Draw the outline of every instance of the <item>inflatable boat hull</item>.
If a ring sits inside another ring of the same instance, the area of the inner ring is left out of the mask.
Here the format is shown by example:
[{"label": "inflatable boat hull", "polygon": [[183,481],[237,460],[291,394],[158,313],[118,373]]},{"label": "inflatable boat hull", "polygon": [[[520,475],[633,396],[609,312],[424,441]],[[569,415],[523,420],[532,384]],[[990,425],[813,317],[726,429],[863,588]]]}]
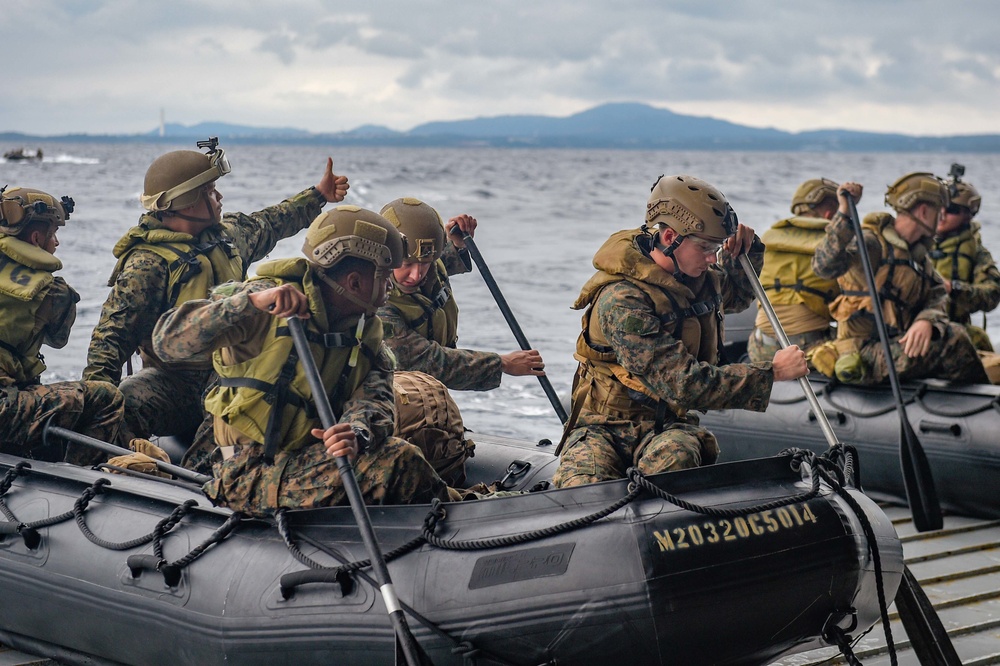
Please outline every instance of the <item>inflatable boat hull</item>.
[{"label": "inflatable boat hull", "polygon": [[[542,530],[593,514],[624,498],[629,482],[625,481],[449,505],[434,535],[449,541],[470,541],[536,533],[532,540],[488,549],[450,550],[425,544],[389,564],[399,598],[437,628],[409,619],[417,640],[435,664],[669,664],[764,664],[784,654],[826,645],[819,636],[831,618],[857,633],[878,620],[874,566],[861,520],[873,526],[887,598],[893,599],[903,567],[900,543],[882,511],[861,493],[849,491],[863,515],[825,485],[813,499],[737,517],[714,517],[682,509],[646,492],[608,517],[581,528],[544,537]],[[288,584],[289,575],[307,569],[290,552],[274,524],[259,520],[242,521],[228,537],[188,564],[173,582],[161,571],[129,569],[129,556],[154,553],[152,544],[112,551],[89,540],[73,518],[37,530],[41,539],[34,545],[8,527],[0,540],[0,641],[75,663],[194,664],[393,664],[394,636],[380,595],[367,582]],[[231,516],[192,491],[147,480],[115,476],[82,512],[84,527],[99,540],[123,543],[146,533],[186,499],[198,502],[162,540],[163,559],[174,563],[202,544]],[[650,477],[657,486],[692,503],[737,510],[801,494],[811,487],[783,456]],[[68,512],[102,472],[37,462],[14,478],[3,498],[15,520],[29,524]],[[349,508],[333,508],[287,513],[290,537],[305,556],[329,567],[367,558]],[[429,506],[369,508],[378,538],[387,553],[420,535]],[[0,476],[20,459],[0,455]]]},{"label": "inflatable boat hull", "polygon": [[[987,518],[1000,518],[1000,496],[995,491],[996,478],[1000,478],[1000,385],[953,386],[941,381],[929,380],[902,385],[908,419],[928,458],[942,507],[957,514]],[[901,473],[899,453],[901,424],[889,386],[857,387],[831,383],[827,378],[814,374],[809,379],[840,442],[857,447],[861,461],[861,485],[868,494],[906,500]],[[718,437],[723,460],[742,460],[775,454],[787,447],[802,448],[820,452],[826,448],[825,439],[796,381],[775,383],[768,408],[764,414],[732,409],[704,414],[700,422]]]}]

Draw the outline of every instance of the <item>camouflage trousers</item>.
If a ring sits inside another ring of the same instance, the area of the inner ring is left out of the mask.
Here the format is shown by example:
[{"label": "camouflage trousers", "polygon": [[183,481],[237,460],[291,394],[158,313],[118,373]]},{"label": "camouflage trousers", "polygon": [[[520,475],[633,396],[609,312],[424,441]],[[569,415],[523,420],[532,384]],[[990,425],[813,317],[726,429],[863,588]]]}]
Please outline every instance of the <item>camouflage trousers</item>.
[{"label": "camouflage trousers", "polygon": [[165,370],[161,368],[147,367],[121,381],[120,389],[125,397],[125,421],[123,425],[123,439],[127,438],[175,435],[186,439],[192,436],[205,418],[203,393],[215,374],[210,370]]},{"label": "camouflage trousers", "polygon": [[[263,461],[263,444],[245,447],[233,457],[214,465],[214,479],[204,486],[204,491],[215,503],[259,518],[270,515],[278,508],[298,509],[340,505],[348,502],[334,458],[328,455],[322,443],[316,442],[295,451],[277,453],[273,465]],[[435,498],[449,500],[448,488],[415,446],[394,436],[355,459],[354,472],[366,504],[399,504],[426,503]]]},{"label": "camouflage trousers", "polygon": [[[907,356],[897,338],[891,339],[890,346],[895,368],[900,380],[931,378],[950,380],[959,383],[990,383],[982,363],[964,326],[948,321],[942,336],[932,340],[929,351],[921,357],[911,358]],[[864,342],[858,352],[869,370],[860,384],[878,384],[887,379],[887,367],[881,343],[878,338]]]},{"label": "camouflage trousers", "polygon": [[[776,338],[764,334],[759,329],[753,328],[747,342],[747,353],[751,362],[771,362],[775,354],[780,350],[780,346]],[[799,334],[788,334],[790,344],[798,345],[801,350],[805,352],[833,338],[836,333],[832,328],[825,331],[815,331]]]},{"label": "camouflage trousers", "polygon": [[53,425],[111,443],[116,443],[124,412],[124,397],[112,383],[95,381],[74,381],[18,388],[13,386],[0,389],[0,451],[23,457],[56,462],[65,461],[80,465],[91,465],[108,460],[108,453],[55,438],[49,444],[43,443],[43,427],[50,418]]},{"label": "camouflage trousers", "polygon": [[694,423],[680,421],[670,424],[658,433],[652,421],[635,422],[609,419],[603,416],[583,414],[577,421],[577,427],[570,432],[560,454],[560,461],[553,478],[553,485],[557,487],[571,487],[608,480],[625,478],[628,467],[636,466],[644,475],[697,467],[715,463],[720,452],[716,438],[707,430]]}]

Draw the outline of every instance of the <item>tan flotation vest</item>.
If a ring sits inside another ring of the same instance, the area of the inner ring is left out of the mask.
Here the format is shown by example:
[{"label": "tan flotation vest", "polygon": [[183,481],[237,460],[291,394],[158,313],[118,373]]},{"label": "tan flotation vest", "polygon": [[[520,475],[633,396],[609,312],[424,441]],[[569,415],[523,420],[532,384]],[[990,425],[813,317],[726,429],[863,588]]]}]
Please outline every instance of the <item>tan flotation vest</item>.
[{"label": "tan flotation vest", "polygon": [[625,280],[641,290],[650,300],[660,321],[660,331],[669,333],[682,341],[687,350],[701,362],[717,364],[722,335],[722,297],[720,292],[718,271],[709,269],[687,287],[652,261],[640,246],[648,237],[638,229],[615,233],[594,256],[594,266],[599,270],[584,286],[572,308],[586,310],[582,318],[582,332],[578,339],[574,356],[580,363],[573,387],[573,414],[566,432],[573,427],[576,415],[585,411],[633,421],[652,420],[662,423],[685,416],[684,407],[661,399],[643,380],[620,365],[593,312],[598,295],[606,286]]},{"label": "tan flotation vest", "polygon": [[46,367],[39,352],[44,339],[43,321],[38,318],[39,309],[54,279],[52,272],[62,268],[62,263],[52,254],[40,248],[11,236],[1,236],[0,241],[0,319],[0,372],[18,385],[35,383]]},{"label": "tan flotation vest", "polygon": [[[967,227],[953,234],[940,238],[936,238],[934,246],[929,254],[938,272],[947,280],[953,281],[958,280],[970,284],[974,278],[975,262],[978,251],[979,243],[977,236],[978,224],[974,227]],[[970,313],[958,311],[956,301],[950,301],[949,310],[949,318],[964,323],[969,323],[969,317]]]},{"label": "tan flotation vest", "polygon": [[454,348],[457,343],[458,318],[459,310],[447,281],[448,275],[444,263],[438,259],[417,292],[407,294],[402,291],[394,284],[388,298],[387,304],[397,309],[412,330],[416,331],[420,336],[446,347]]},{"label": "tan flotation vest", "polygon": [[198,237],[160,227],[159,219],[144,214],[138,226],[133,227],[116,243],[113,252],[118,261],[107,284],[112,287],[129,256],[135,251],[140,249],[153,252],[167,261],[169,270],[168,297],[170,308],[187,301],[206,298],[213,287],[228,281],[238,281],[244,279],[244,269],[242,261],[229,240],[218,227],[206,229]]},{"label": "tan flotation vest", "polygon": [[[214,351],[212,364],[219,376],[218,385],[211,390],[205,401],[206,410],[254,441],[265,445],[265,457],[272,458],[278,449],[295,450],[313,440],[310,430],[321,427],[307,379],[300,363],[285,319],[273,316],[259,355],[244,362],[237,362],[230,347]],[[335,320],[331,331],[325,306],[310,264],[304,258],[267,262],[258,267],[258,279],[267,279],[280,284],[293,283],[306,294],[312,316],[303,321],[314,357],[335,414],[340,414],[345,403],[367,375],[382,340],[382,322],[375,316],[366,320],[361,341],[361,350],[356,367],[351,368],[347,362],[357,342],[354,336],[358,316]]]},{"label": "tan flotation vest", "polygon": [[[882,304],[883,316],[891,336],[898,335],[908,329],[924,306],[928,296],[935,283],[935,271],[932,263],[920,245],[913,248],[897,234],[893,226],[894,218],[887,212],[866,215],[862,227],[873,232],[881,247],[881,260],[875,273],[875,281]],[[863,265],[858,260],[838,280],[842,293],[831,305],[830,312],[838,322],[838,338],[871,337],[877,336]]]},{"label": "tan flotation vest", "polygon": [[816,249],[825,237],[825,229],[829,223],[826,219],[797,216],[776,222],[762,237],[766,247],[764,264],[760,276],[760,280],[772,304],[785,305],[803,304],[818,316],[829,319],[829,305],[840,292],[836,280],[823,279],[816,275],[811,266],[811,261]]}]

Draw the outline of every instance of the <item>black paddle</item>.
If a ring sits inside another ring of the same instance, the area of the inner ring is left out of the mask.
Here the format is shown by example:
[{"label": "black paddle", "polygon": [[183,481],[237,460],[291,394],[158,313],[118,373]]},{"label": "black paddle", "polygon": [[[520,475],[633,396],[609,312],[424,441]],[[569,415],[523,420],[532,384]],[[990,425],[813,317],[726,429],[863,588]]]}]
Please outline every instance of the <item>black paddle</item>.
[{"label": "black paddle", "polygon": [[[420,658],[420,648],[410,630],[394,588],[351,464],[346,456],[338,456],[335,460],[348,499],[367,551],[385,605],[393,625],[397,641],[403,652],[408,666],[420,666],[427,663]],[[337,423],[300,319],[290,316],[287,320],[293,341],[307,378],[314,402],[324,428],[330,428]]]},{"label": "black paddle", "polygon": [[856,206],[852,196],[848,195],[852,225],[858,244],[858,251],[864,270],[869,293],[872,303],[871,307],[881,342],[888,375],[900,420],[901,431],[900,440],[900,460],[904,486],[916,529],[920,532],[941,529],[943,520],[930,466],[922,446],[907,417],[898,377],[891,352],[891,347],[873,272]]},{"label": "black paddle", "polygon": [[[47,444],[50,436],[60,437],[65,440],[100,450],[114,456],[126,455],[135,453],[128,449],[60,427],[52,425],[47,421],[43,428],[43,441]],[[162,471],[184,480],[202,484],[212,480],[212,477],[194,472],[185,468],[155,459],[153,459],[157,468]]]},{"label": "black paddle", "polygon": [[[961,666],[961,662],[946,630],[931,602],[915,577],[905,565],[895,601],[900,619],[922,666]],[[740,264],[747,276],[755,295],[775,332],[779,345],[783,349],[789,347],[790,343],[748,257],[744,253],[739,256]],[[807,377],[801,377],[799,382],[831,449],[841,445]]]},{"label": "black paddle", "polygon": [[[464,233],[462,237],[483,278],[505,318],[521,349],[526,351],[532,348],[525,336],[508,305],[473,239],[468,233]],[[542,375],[537,378],[561,422],[565,424],[569,418],[547,376]]]}]

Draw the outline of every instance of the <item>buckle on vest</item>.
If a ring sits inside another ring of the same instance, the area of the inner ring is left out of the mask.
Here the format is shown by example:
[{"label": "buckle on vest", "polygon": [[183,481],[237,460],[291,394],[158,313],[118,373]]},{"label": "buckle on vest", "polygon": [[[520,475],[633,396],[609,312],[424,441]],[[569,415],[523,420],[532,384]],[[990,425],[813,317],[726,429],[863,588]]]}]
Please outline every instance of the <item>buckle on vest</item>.
[{"label": "buckle on vest", "polygon": [[435,307],[435,309],[439,309],[445,306],[449,300],[451,296],[450,292],[447,287],[443,287],[434,298],[432,302]]},{"label": "buckle on vest", "polygon": [[360,341],[352,335],[340,332],[322,334],[324,348],[352,348],[360,345]]}]

